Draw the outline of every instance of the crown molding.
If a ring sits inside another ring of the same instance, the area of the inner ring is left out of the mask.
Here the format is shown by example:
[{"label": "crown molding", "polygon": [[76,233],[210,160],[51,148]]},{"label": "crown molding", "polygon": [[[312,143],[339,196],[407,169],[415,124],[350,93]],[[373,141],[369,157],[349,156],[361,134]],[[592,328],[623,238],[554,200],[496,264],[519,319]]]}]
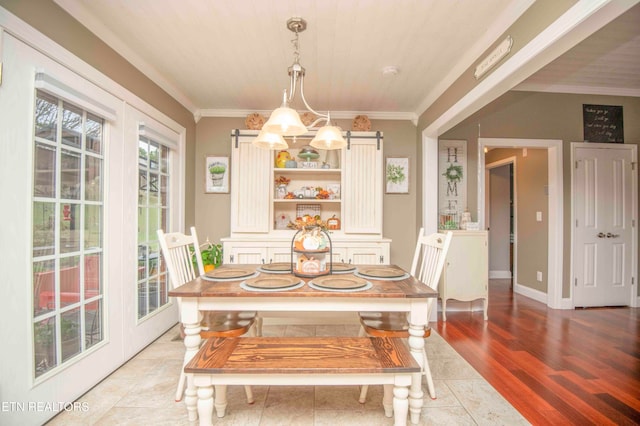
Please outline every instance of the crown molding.
[{"label": "crown molding", "polygon": [[[418,115],[413,112],[408,112],[354,111],[331,111],[331,118],[336,119],[352,119],[358,115],[366,115],[369,119],[386,120],[406,120],[410,121],[417,126]],[[257,113],[267,117],[271,114],[272,110],[247,110],[225,109],[203,109],[195,111],[196,122],[203,117],[225,117],[230,118],[234,117],[238,118],[245,117],[250,114]]]}]

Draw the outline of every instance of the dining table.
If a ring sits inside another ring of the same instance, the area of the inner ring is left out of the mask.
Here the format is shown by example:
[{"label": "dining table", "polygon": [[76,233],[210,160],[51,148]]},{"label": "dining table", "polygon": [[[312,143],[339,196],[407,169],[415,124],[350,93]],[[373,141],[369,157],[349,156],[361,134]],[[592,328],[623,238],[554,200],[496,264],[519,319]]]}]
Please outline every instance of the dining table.
[{"label": "dining table", "polygon": [[[225,264],[215,269],[216,273],[207,273],[170,291],[168,296],[178,298],[181,322],[184,326],[185,366],[201,348],[200,325],[201,311],[256,311],[260,313],[272,311],[284,312],[407,312],[409,327],[408,345],[411,353],[419,365],[423,368],[424,331],[428,321],[428,301],[437,297],[438,293],[396,265],[347,265],[340,274],[334,273],[320,277],[299,277],[279,268],[270,269],[268,265]],[[423,404],[422,373],[413,373],[409,394],[409,410],[412,423],[417,424]],[[197,401],[195,385],[188,380],[185,395],[187,409]],[[349,283],[356,280],[367,284],[358,287],[346,285],[328,285],[333,282]],[[258,285],[285,279],[290,280],[292,285]],[[371,272],[393,270],[401,273],[389,274]]]}]

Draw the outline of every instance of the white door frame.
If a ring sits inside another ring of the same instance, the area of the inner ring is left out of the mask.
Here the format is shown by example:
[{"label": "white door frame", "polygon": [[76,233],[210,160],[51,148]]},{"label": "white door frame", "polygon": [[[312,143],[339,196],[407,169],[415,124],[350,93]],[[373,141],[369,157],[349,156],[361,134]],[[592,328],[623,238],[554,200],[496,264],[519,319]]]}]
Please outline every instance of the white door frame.
[{"label": "white door frame", "polygon": [[[503,166],[509,164],[513,164],[513,176],[512,180],[513,190],[513,252],[513,261],[511,273],[512,275],[511,279],[514,284],[518,282],[517,277],[517,202],[516,204],[517,196],[517,176],[516,172],[517,168],[516,156],[511,156],[485,165],[485,183],[488,181],[491,169]],[[485,186],[485,221],[490,217],[490,204],[488,201],[490,198],[490,185]]]},{"label": "white door frame", "polygon": [[[617,144],[597,143],[571,142],[570,164],[574,165],[576,148],[622,149],[632,150],[632,161],[634,165],[632,169],[632,219],[634,224],[633,228],[632,237],[631,271],[632,279],[630,302],[631,307],[640,307],[640,297],[638,296],[637,271],[638,257],[637,250],[638,232],[637,234],[638,206],[638,180],[637,159],[637,145],[633,144]],[[575,280],[574,262],[575,250],[574,244],[575,240],[575,227],[571,225],[571,248],[570,281],[572,284]],[[573,195],[575,188],[575,168],[571,167],[571,192]],[[574,198],[572,195],[571,200],[571,224],[575,223],[575,213]],[[571,300],[573,300],[573,284],[571,287]]]},{"label": "white door frame", "polygon": [[485,220],[484,216],[485,208],[485,147],[518,148],[546,148],[548,152],[548,185],[549,189],[548,222],[548,283],[546,295],[533,291],[526,291],[526,287],[514,288],[516,292],[524,291],[525,295],[533,298],[555,309],[572,309],[571,297],[562,299],[563,251],[563,175],[562,140],[526,139],[478,138],[478,219],[481,229],[485,229]]}]

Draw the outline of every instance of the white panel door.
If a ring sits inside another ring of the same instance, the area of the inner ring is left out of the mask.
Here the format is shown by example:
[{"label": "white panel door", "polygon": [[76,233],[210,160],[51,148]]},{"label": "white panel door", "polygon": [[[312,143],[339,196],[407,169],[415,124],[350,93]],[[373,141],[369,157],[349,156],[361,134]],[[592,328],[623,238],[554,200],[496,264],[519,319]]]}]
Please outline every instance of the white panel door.
[{"label": "white panel door", "polygon": [[269,205],[271,190],[271,151],[253,146],[252,141],[256,136],[234,136],[232,140],[231,183],[234,187],[231,190],[231,233],[247,233],[256,232],[267,233],[270,229],[271,218]]},{"label": "white panel door", "polygon": [[604,148],[576,147],[574,153],[574,215],[575,219],[574,246],[574,307],[630,305],[631,300],[633,239],[633,177],[632,164],[634,151],[627,148]]},{"label": "white panel door", "polygon": [[345,161],[342,169],[344,182],[342,194],[343,200],[343,213],[344,217],[342,224],[344,232],[348,234],[382,234],[382,209],[383,183],[382,142],[374,136],[370,138],[354,137],[350,138],[349,146],[345,151]]}]

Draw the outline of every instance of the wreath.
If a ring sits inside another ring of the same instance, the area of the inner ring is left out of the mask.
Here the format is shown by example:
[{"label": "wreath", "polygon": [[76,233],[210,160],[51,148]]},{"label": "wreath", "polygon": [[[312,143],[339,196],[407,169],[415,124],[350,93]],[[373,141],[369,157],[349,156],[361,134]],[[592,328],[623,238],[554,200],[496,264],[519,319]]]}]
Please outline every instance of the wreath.
[{"label": "wreath", "polygon": [[448,181],[457,182],[461,181],[463,177],[463,170],[462,166],[458,165],[450,164],[449,166],[443,174],[443,176],[445,176]]}]

